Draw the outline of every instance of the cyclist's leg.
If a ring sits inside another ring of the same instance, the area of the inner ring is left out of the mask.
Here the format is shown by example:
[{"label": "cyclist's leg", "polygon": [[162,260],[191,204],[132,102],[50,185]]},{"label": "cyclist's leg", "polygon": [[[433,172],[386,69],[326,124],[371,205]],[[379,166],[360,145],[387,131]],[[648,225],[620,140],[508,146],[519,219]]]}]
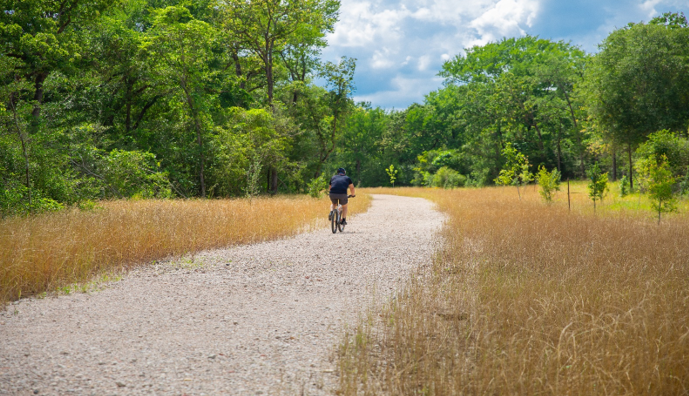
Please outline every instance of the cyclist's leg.
[{"label": "cyclist's leg", "polygon": [[343,194],[341,200],[340,198],[340,203],[342,206],[342,218],[346,219],[347,215],[348,202],[348,198],[347,194]]},{"label": "cyclist's leg", "polygon": [[331,202],[330,209],[331,212],[336,209],[338,203],[338,199],[331,196],[330,197]]}]

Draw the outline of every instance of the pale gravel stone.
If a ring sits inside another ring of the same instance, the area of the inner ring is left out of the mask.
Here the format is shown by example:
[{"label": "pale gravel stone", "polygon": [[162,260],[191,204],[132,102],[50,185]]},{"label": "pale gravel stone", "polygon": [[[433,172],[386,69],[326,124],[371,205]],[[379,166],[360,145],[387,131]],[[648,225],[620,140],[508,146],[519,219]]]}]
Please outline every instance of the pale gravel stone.
[{"label": "pale gravel stone", "polygon": [[410,271],[429,262],[435,242],[434,236],[444,219],[427,200],[376,194],[369,212],[350,219],[345,233],[333,234],[326,228],[277,241],[206,252],[194,256],[194,265],[178,261],[142,267],[99,292],[42,299],[26,299],[11,305],[0,315],[0,395],[122,395],[155,394],[159,395],[276,394],[331,394],[337,382],[334,352],[347,324],[352,325],[374,301],[382,301],[402,286]]}]

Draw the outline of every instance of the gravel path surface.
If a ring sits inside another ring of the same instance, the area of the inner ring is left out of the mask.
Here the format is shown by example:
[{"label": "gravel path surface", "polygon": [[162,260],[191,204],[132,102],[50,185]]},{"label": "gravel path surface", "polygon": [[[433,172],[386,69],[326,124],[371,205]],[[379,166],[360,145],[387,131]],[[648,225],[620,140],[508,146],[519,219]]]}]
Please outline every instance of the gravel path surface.
[{"label": "gravel path surface", "polygon": [[411,270],[429,262],[435,240],[434,236],[444,219],[427,200],[377,194],[369,211],[350,220],[345,233],[334,235],[326,228],[283,240],[205,252],[190,259],[167,262],[140,268],[127,274],[121,281],[108,284],[104,290],[43,299],[26,299],[10,305],[0,315],[0,394],[23,395],[106,395],[155,394],[165,395],[266,394],[331,394],[337,383],[335,349],[347,324],[352,324],[375,300],[381,301],[401,286]]}]

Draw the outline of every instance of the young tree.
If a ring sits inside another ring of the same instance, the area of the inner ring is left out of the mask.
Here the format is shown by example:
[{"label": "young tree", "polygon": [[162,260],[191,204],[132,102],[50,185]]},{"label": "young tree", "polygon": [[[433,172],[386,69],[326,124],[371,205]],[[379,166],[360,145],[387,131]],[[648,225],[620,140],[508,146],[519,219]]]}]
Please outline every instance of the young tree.
[{"label": "young tree", "polygon": [[594,214],[596,211],[596,201],[602,201],[608,189],[608,176],[607,172],[603,173],[597,162],[592,166],[587,173],[590,181],[588,185],[589,197],[593,200],[594,206]]},{"label": "young tree", "polygon": [[560,187],[561,177],[560,172],[556,169],[550,172],[549,173],[543,165],[539,166],[539,171],[536,177],[538,183],[541,188],[540,193],[545,202],[549,203],[552,202],[552,197],[555,191],[560,191]]},{"label": "young tree", "polygon": [[654,207],[658,214],[658,224],[660,224],[662,213],[669,213],[677,210],[677,204],[673,190],[676,180],[672,173],[667,156],[661,155],[660,159],[652,158],[644,162],[641,169],[639,169],[643,184],[651,199]]},{"label": "young tree", "polygon": [[394,188],[395,179],[396,181],[397,177],[398,169],[395,169],[394,165],[392,164],[388,167],[390,168],[386,168],[385,170],[388,175],[390,179],[390,182]]},{"label": "young tree", "polygon": [[507,143],[502,153],[506,160],[505,164],[499,175],[495,180],[496,184],[501,185],[513,185],[517,187],[519,198],[521,201],[520,187],[527,184],[535,178],[529,170],[529,165],[528,158],[513,147],[511,143]]}]

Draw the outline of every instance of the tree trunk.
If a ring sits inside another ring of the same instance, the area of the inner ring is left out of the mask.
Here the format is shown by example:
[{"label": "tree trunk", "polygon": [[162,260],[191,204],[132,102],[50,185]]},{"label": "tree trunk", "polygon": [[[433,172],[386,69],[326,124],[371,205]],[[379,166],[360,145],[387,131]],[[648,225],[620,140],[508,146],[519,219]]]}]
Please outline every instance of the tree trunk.
[{"label": "tree trunk", "polygon": [[245,81],[242,77],[242,70],[239,57],[236,50],[231,51],[231,56],[234,62],[235,66],[235,73],[240,82],[240,87],[241,89],[245,89]]},{"label": "tree trunk", "polygon": [[43,102],[44,90],[43,83],[47,77],[47,73],[40,73],[36,75],[35,82],[35,89],[34,100],[37,102],[34,107],[32,114],[36,119],[40,117],[41,108],[42,100]]},{"label": "tree trunk", "polygon": [[539,148],[543,155],[545,155],[545,151],[544,146],[542,135],[540,129],[535,121],[534,120],[534,124],[533,124],[537,132],[538,140],[539,138],[538,142]]},{"label": "tree trunk", "polygon": [[560,127],[558,131],[557,142],[557,165],[558,171],[562,176],[561,163],[561,133],[562,125],[560,122]]},{"label": "tree trunk", "polygon": [[266,57],[265,65],[266,75],[268,103],[269,106],[272,106],[273,96],[274,80],[273,75],[272,48],[271,44],[267,52]]},{"label": "tree trunk", "polygon": [[131,129],[131,96],[132,85],[128,78],[127,80],[126,85],[126,111],[125,128],[127,135],[128,135]]},{"label": "tree trunk", "polygon": [[613,147],[612,156],[612,181],[616,181],[617,179],[617,168],[616,151],[615,147]]},{"label": "tree trunk", "polygon": [[629,171],[629,176],[630,190],[633,190],[634,186],[633,185],[633,172],[632,155],[632,151],[631,144],[632,143],[628,144],[628,151]]},{"label": "tree trunk", "polygon": [[10,98],[10,105],[11,105],[16,128],[18,136],[21,142],[22,148],[22,152],[24,157],[25,163],[25,177],[26,185],[28,193],[28,201],[29,211],[32,212],[32,200],[30,180],[30,164],[27,144],[26,139],[26,135],[22,132],[17,115],[16,110],[12,96]]},{"label": "tree trunk", "polygon": [[357,181],[357,185],[360,185],[360,178],[361,166],[360,159],[357,159],[356,164]]},{"label": "tree trunk", "polygon": [[186,96],[187,103],[190,109],[194,123],[197,139],[197,144],[199,148],[199,178],[201,190],[201,195],[204,199],[206,196],[206,190],[204,173],[205,163],[205,159],[203,147],[202,128],[193,100],[183,77],[181,84]]},{"label": "tree trunk", "polygon": [[270,191],[272,195],[273,195],[277,194],[278,188],[278,177],[277,170],[273,167],[271,167],[270,170],[269,178],[270,184]]},{"label": "tree trunk", "polygon": [[565,96],[570,112],[571,117],[574,125],[576,135],[579,148],[580,170],[582,177],[585,177],[586,173],[585,170],[584,155],[584,151],[579,129],[578,130],[578,125],[573,108],[571,101],[565,90],[560,87]]},{"label": "tree trunk", "polygon": [[200,155],[200,170],[199,174],[201,187],[201,194],[202,198],[206,198],[206,190],[204,173],[205,163],[205,158],[203,150],[203,143],[201,134],[199,129],[197,129],[197,143],[199,147]]}]

